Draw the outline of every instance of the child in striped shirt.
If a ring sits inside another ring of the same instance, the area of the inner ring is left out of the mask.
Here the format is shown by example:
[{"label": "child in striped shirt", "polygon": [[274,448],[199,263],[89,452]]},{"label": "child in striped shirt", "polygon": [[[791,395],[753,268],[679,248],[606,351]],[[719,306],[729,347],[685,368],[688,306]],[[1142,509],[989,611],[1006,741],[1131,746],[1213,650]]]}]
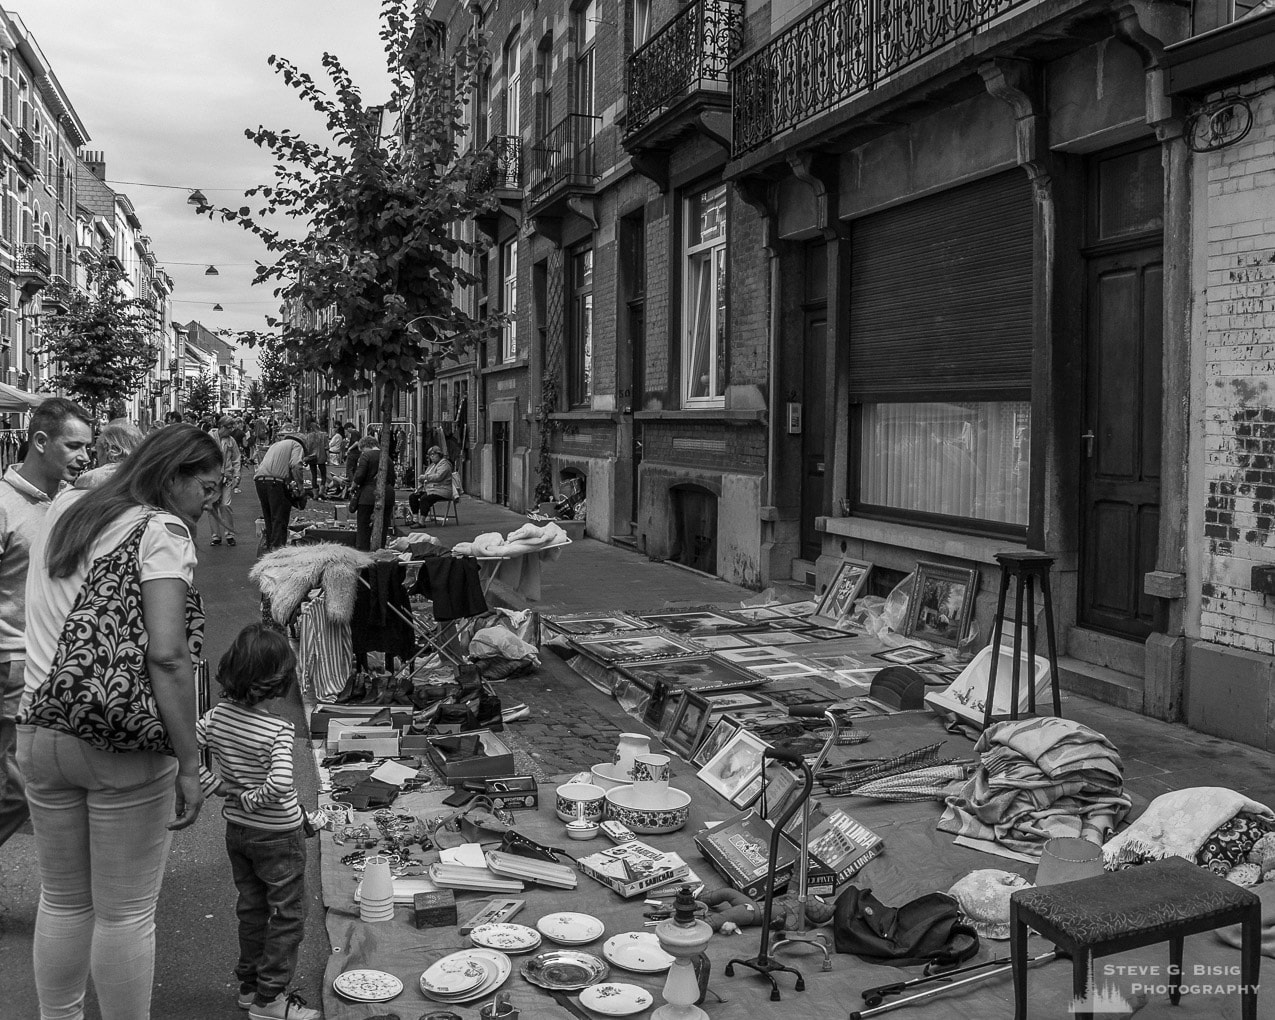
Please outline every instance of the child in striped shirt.
[{"label": "child in striped shirt", "polygon": [[234,972],[240,983],[239,1008],[248,1010],[249,1020],[320,1020],[321,1014],[287,989],[293,978],[304,927],[306,850],[303,813],[293,784],[293,724],[271,714],[262,703],[286,694],[295,676],[295,657],[285,636],[273,629],[255,623],[243,629],[218,664],[218,678],[224,699],[197,722],[198,746],[210,749],[214,770],[200,768],[204,793],[225,797],[226,844],[237,889],[240,957]]}]

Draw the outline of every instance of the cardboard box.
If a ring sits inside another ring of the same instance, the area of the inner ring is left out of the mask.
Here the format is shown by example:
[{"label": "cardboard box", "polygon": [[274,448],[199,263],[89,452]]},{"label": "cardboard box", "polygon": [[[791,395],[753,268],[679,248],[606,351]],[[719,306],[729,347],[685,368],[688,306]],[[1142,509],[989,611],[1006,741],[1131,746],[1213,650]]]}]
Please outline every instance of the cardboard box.
[{"label": "cardboard box", "polygon": [[694,842],[702,854],[732,886],[754,899],[764,898],[772,871],[777,894],[787,886],[797,860],[797,852],[787,840],[781,838],[778,843],[778,859],[772,868],[769,849],[774,826],[753,810],[747,810],[712,828],[702,830],[695,835]]},{"label": "cardboard box", "polygon": [[834,876],[835,887],[845,883],[874,858],[880,855],[885,846],[881,837],[853,819],[842,810],[837,810],[811,828],[808,844],[811,867]]},{"label": "cardboard box", "polygon": [[512,749],[488,729],[465,733],[430,737],[426,745],[428,757],[445,781],[456,785],[467,779],[493,778],[511,775],[515,770]]},{"label": "cardboard box", "polygon": [[399,757],[399,731],[392,727],[356,727],[342,730],[337,740],[336,750],[341,752],[348,751],[368,751],[375,757]]},{"label": "cardboard box", "polygon": [[660,851],[638,840],[633,840],[576,860],[576,865],[579,871],[628,899],[644,891],[684,879],[690,872],[689,867],[679,855]]},{"label": "cardboard box", "polygon": [[[329,706],[319,705],[310,716],[310,740],[326,740],[331,725],[334,721],[357,722],[364,723],[384,710],[385,706]],[[410,706],[391,706],[392,725],[401,729],[410,726],[413,710]]]}]

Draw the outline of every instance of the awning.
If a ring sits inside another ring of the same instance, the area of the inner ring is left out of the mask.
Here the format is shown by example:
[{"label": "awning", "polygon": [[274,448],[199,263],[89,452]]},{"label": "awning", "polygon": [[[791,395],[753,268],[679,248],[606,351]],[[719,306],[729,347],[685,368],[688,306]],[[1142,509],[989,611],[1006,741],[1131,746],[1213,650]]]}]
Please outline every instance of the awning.
[{"label": "awning", "polygon": [[0,413],[7,413],[26,412],[39,405],[47,398],[50,394],[33,394],[8,384],[0,382]]}]

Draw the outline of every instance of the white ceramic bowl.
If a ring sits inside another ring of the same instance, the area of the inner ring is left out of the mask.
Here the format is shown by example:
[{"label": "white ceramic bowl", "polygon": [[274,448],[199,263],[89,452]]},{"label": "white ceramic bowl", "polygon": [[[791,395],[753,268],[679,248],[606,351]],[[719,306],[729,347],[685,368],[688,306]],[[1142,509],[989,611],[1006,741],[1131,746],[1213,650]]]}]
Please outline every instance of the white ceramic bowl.
[{"label": "white ceramic bowl", "polygon": [[591,768],[592,784],[601,788],[605,791],[623,785],[631,784],[631,777],[622,777],[619,771],[619,766],[613,763],[608,762],[596,765]]},{"label": "white ceramic bowl", "polygon": [[599,833],[599,825],[592,823],[573,822],[567,823],[566,830],[569,838],[582,841],[593,839]]},{"label": "white ceramic bowl", "polygon": [[606,790],[591,784],[567,783],[557,787],[555,809],[558,818],[566,823],[579,819],[578,805],[583,805],[583,819],[593,823],[599,823],[603,817]]},{"label": "white ceramic bowl", "polygon": [[638,806],[635,802],[633,785],[627,785],[608,790],[605,794],[607,817],[620,822],[638,835],[649,835],[669,833],[682,828],[687,822],[691,797],[689,793],[671,787],[667,789],[663,803],[656,806]]}]

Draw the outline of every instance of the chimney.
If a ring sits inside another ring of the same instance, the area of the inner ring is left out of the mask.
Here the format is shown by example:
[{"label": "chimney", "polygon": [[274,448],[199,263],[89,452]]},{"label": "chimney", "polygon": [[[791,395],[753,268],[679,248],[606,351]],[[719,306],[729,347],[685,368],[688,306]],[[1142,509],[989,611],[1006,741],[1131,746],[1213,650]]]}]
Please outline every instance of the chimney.
[{"label": "chimney", "polygon": [[103,151],[99,150],[85,152],[82,158],[89,171],[97,178],[104,182],[106,178],[106,164]]}]

